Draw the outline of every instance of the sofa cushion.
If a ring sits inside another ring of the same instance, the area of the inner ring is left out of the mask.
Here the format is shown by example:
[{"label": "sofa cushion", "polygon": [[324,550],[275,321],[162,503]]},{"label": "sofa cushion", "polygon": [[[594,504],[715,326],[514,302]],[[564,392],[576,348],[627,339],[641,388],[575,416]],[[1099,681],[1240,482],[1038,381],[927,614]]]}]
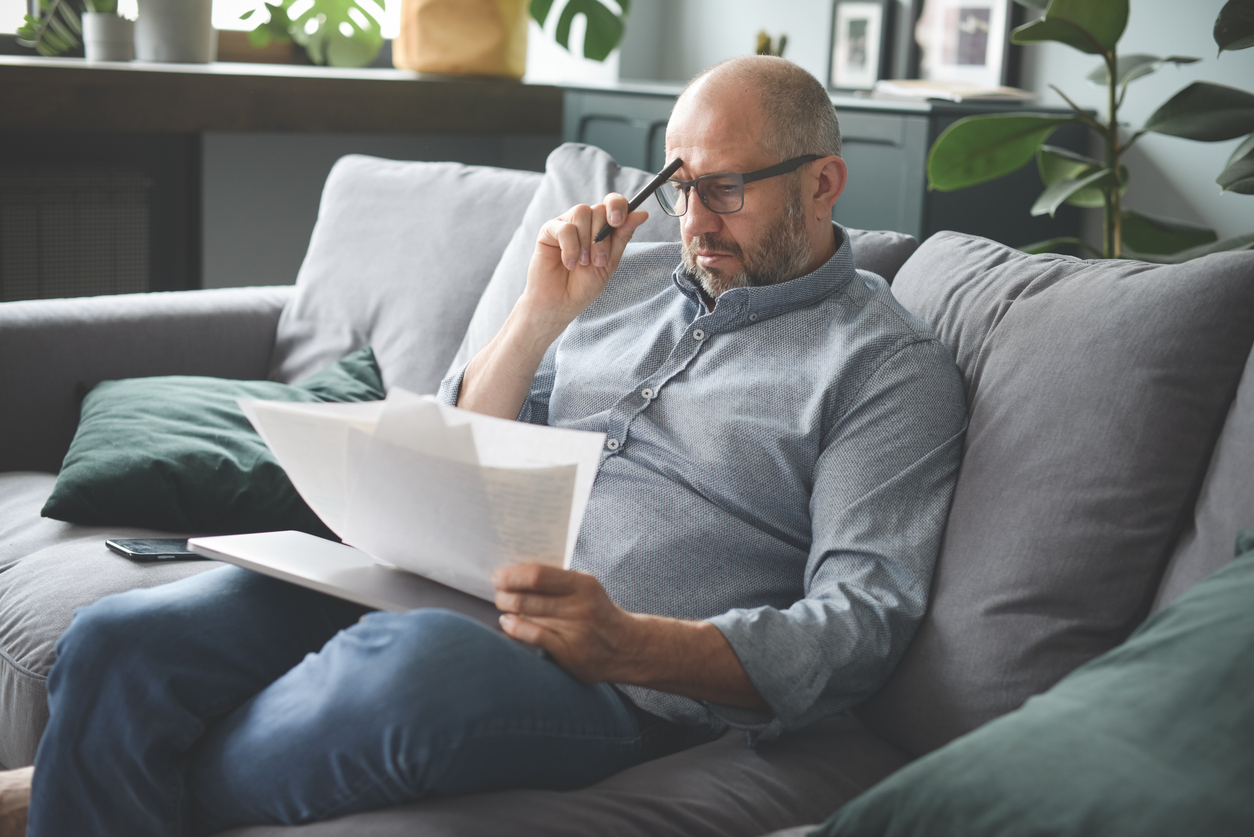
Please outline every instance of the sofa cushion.
[{"label": "sofa cushion", "polygon": [[295,298],[280,318],[270,378],[289,383],[368,343],[375,348],[387,387],[398,385],[419,393],[434,391],[458,346],[477,302],[539,182],[539,173],[449,163],[397,162],[351,154],[337,162],[328,176],[308,252],[297,277]]},{"label": "sofa cushion", "polygon": [[43,514],[57,519],[89,525],[133,525],[208,533],[232,533],[294,529],[330,538],[331,533],[298,494],[283,469],[241,410],[236,399],[258,399],[300,402],[380,400],[385,396],[372,350],[366,347],[296,384],[186,376],[135,378],[100,383],[84,399],[80,424]]},{"label": "sofa cushion", "polygon": [[1240,837],[1254,833],[1254,750],[1248,745],[1254,738],[1254,607],[1254,534],[1245,537],[1246,554],[1186,592],[1177,602],[1148,620],[1125,644],[1080,668],[1020,709],[908,766],[838,812],[816,835],[832,837],[926,834],[930,837],[996,837],[1007,834],[1166,837],[1187,834]]},{"label": "sofa cushion", "polygon": [[477,837],[482,835],[530,837],[754,837],[773,830],[821,820],[836,808],[907,762],[904,754],[872,735],[847,716],[835,716],[756,748],[747,747],[744,734],[733,731],[714,741],[625,771],[579,791],[517,790],[448,798],[432,798],[418,803],[297,827],[247,827],[224,832],[220,837]]},{"label": "sofa cushion", "polygon": [[1030,255],[978,237],[941,232],[924,243],[898,274],[893,291],[904,305],[930,323],[954,354],[966,384],[970,419],[965,454],[934,580],[932,602],[917,635],[885,687],[858,711],[874,730],[915,755],[925,753],[1019,706],[1081,664],[1122,642],[1149,611],[1164,565],[1186,521],[1254,338],[1254,253],[1222,253],[1175,266]]},{"label": "sofa cushion", "polygon": [[[580,203],[597,203],[608,193],[617,192],[630,197],[651,180],[654,173],[620,165],[607,153],[596,147],[567,142],[550,154],[543,179],[493,274],[448,371],[452,373],[469,361],[499,330],[525,286],[527,269],[539,231],[544,223]],[[846,228],[857,267],[877,273],[891,283],[898,270],[918,246],[918,242],[907,234],[888,231],[868,231]],[[666,215],[651,198],[641,207],[649,212],[649,219],[633,234],[632,243],[680,240],[679,219]]]},{"label": "sofa cushion", "polygon": [[1166,568],[1154,605],[1155,611],[1168,604],[1199,580],[1227,563],[1231,558],[1230,547],[1239,529],[1254,520],[1254,440],[1254,353],[1247,361],[1241,383],[1212,456],[1191,523],[1176,548]]},{"label": "sofa cushion", "polygon": [[105,538],[180,537],[184,535],[145,529],[120,527],[84,527],[39,517],[39,511],[53,489],[55,475],[15,472],[0,474],[0,769],[30,765],[47,719],[46,676],[53,662],[55,642],[68,626],[74,610],[112,593],[169,582],[219,565],[208,561],[137,563],[112,553],[104,545]]}]

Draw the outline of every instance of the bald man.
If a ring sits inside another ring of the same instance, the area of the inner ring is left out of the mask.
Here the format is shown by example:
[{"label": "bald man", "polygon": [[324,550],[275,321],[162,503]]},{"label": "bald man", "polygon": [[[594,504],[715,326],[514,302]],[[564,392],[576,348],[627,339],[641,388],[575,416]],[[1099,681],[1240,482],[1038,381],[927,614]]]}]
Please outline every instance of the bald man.
[{"label": "bald man", "polygon": [[[849,242],[830,215],[847,179],[836,115],[821,84],[781,58],[755,57],[724,62],[695,79],[679,97],[667,129],[667,154],[684,164],[658,196],[664,210],[681,218],[682,244],[626,247],[646,212],[629,212],[621,194],[573,208],[540,230],[523,294],[495,339],[440,388],[444,402],[505,418],[604,432],[608,437],[570,570],[520,563],[495,577],[502,632],[444,610],[379,613],[229,566],[163,587],[111,596],[80,612],[61,641],[49,682],[51,718],[36,760],[29,826],[31,837],[210,833],[246,823],[302,823],[423,798],[512,787],[574,788],[740,727],[755,741],[796,729],[856,704],[877,689],[909,641],[921,616],[959,462],[965,419],[962,385],[952,360],[927,326],[898,306],[882,278],[855,269]],[[591,240],[605,222],[616,230],[601,244]]]}]

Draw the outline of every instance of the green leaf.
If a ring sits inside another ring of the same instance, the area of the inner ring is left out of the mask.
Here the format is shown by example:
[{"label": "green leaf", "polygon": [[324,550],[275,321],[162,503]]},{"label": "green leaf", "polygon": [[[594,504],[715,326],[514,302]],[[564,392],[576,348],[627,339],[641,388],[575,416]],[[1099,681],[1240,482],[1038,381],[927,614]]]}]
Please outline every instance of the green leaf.
[{"label": "green leaf", "polygon": [[1155,111],[1145,125],[1145,130],[1194,140],[1212,142],[1230,139],[1254,131],[1254,94],[1236,88],[1205,82],[1195,82],[1180,91]]},{"label": "green leaf", "polygon": [[624,27],[623,20],[597,0],[569,0],[561,13],[555,32],[555,40],[569,51],[569,39],[571,24],[575,16],[580,14],[584,15],[587,22],[584,41],[584,57],[592,60],[603,61],[618,44],[621,39]]},{"label": "green leaf", "polygon": [[531,0],[529,8],[531,17],[536,20],[539,25],[543,26],[546,21],[553,4],[554,0]]},{"label": "green leaf", "polygon": [[248,20],[254,15],[257,10],[254,7],[253,9],[249,9],[239,16],[239,20]]},{"label": "green leaf", "polygon": [[1100,252],[1086,243],[1081,239],[1074,237],[1057,237],[1019,247],[1019,250],[1028,254],[1039,254],[1057,252],[1063,247],[1072,246],[1088,250],[1096,255],[1101,256]]},{"label": "green leaf", "polygon": [[[1093,158],[1063,148],[1046,145],[1042,145],[1037,152],[1037,165],[1043,184],[1047,187],[1062,179],[1080,179],[1103,167],[1101,162]],[[1104,205],[1104,194],[1100,188],[1087,188],[1072,194],[1065,203],[1080,207],[1100,207]],[[1130,173],[1126,166],[1121,165],[1119,174],[1121,194],[1126,192],[1130,178]]]},{"label": "green leaf", "polygon": [[1170,255],[1217,241],[1218,237],[1214,230],[1188,223],[1146,215],[1125,209],[1121,214],[1122,242],[1125,247],[1137,253],[1161,255]]},{"label": "green leaf", "polygon": [[[1163,58],[1148,54],[1129,54],[1117,56],[1116,75],[1116,84],[1122,86],[1132,81],[1156,72],[1163,64],[1170,63],[1178,65],[1194,63],[1201,59],[1182,56],[1170,56]],[[1109,73],[1104,61],[1086,77],[1088,81],[1103,87],[1107,86]]]},{"label": "green leaf", "polygon": [[1030,215],[1037,216],[1048,214],[1053,217],[1059,206],[1075,194],[1083,190],[1110,185],[1111,181],[1111,171],[1105,167],[1081,177],[1060,179],[1048,186],[1031,207]]},{"label": "green leaf", "polygon": [[1113,49],[1125,30],[1129,13],[1128,0],[1051,0],[1044,17],[1016,28],[1012,33],[1012,43],[1019,44],[1053,41],[1064,43],[1086,53],[1102,55]]},{"label": "green leaf", "polygon": [[1217,178],[1216,183],[1221,186],[1222,191],[1231,191],[1241,194],[1254,194],[1254,134],[1250,135],[1232,154],[1226,164],[1225,168]]},{"label": "green leaf", "polygon": [[1187,249],[1168,255],[1147,254],[1137,253],[1134,258],[1144,261],[1169,264],[1176,263],[1181,263],[1213,253],[1254,249],[1254,233],[1248,233],[1218,241],[1213,243]]},{"label": "green leaf", "polygon": [[[371,63],[383,44],[380,22],[371,14],[370,7],[356,0],[315,0],[304,12],[289,23],[287,29],[292,39],[305,48],[311,60],[318,64],[346,67],[358,67]],[[278,4],[268,3],[272,8],[277,4],[285,16],[299,0],[279,0]],[[309,32],[311,21],[315,25]]]},{"label": "green leaf", "polygon": [[1221,54],[1223,50],[1240,50],[1254,46],[1254,0],[1229,0],[1220,11],[1214,25],[1213,36]]},{"label": "green leaf", "polygon": [[1031,114],[996,114],[966,117],[950,125],[937,139],[930,150],[927,163],[929,188],[946,191],[964,188],[998,178],[1014,171],[1030,161],[1041,143],[1060,126],[1076,121],[1072,118]]}]

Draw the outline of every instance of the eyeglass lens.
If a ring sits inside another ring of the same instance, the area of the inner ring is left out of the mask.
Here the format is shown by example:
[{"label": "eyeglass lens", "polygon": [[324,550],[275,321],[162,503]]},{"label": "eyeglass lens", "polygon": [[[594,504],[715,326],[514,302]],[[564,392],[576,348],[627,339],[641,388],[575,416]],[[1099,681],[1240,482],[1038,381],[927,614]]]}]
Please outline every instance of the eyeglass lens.
[{"label": "eyeglass lens", "polygon": [[687,202],[691,188],[695,188],[701,200],[711,211],[721,214],[729,214],[739,211],[743,206],[744,195],[743,184],[738,176],[718,176],[700,179],[691,187],[673,180],[666,182],[656,193],[660,204],[667,213],[673,216],[683,216],[688,208]]}]

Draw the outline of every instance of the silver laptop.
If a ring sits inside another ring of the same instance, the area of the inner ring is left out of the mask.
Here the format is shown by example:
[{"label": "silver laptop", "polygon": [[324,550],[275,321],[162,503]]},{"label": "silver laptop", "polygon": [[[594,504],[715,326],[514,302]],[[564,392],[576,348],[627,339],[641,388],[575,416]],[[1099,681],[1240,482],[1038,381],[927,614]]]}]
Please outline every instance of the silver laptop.
[{"label": "silver laptop", "polygon": [[189,538],[188,547],[193,552],[379,610],[406,611],[418,608],[443,608],[464,614],[499,629],[499,612],[492,603],[404,570],[379,564],[367,554],[352,547],[296,531],[281,531],[265,533]]}]

